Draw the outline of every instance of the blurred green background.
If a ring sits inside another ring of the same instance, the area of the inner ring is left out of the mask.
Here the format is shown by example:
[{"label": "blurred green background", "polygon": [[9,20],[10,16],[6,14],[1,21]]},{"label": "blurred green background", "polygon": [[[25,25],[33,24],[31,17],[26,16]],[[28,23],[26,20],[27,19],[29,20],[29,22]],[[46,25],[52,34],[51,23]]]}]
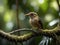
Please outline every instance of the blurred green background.
[{"label": "blurred green background", "polygon": [[[26,16],[25,15],[26,13],[31,12],[37,12],[41,19],[42,20],[44,29],[49,28],[47,29],[51,29],[55,27],[56,25],[57,27],[58,19],[59,16],[58,13],[59,10],[58,5],[56,0],[18,0],[18,4],[19,8],[18,6],[18,12],[19,24],[19,28],[31,28],[31,27],[28,21],[30,19]],[[6,32],[10,32],[10,31],[18,29],[17,21],[17,17],[16,14],[17,16],[16,11],[16,0],[0,0],[0,29],[1,29]],[[0,37],[1,42],[0,40],[0,45],[4,45],[10,45],[8,41],[8,43],[8,44],[7,43],[7,41],[5,39],[1,39]],[[59,0],[59,4],[60,4],[60,0]],[[27,45],[26,43],[25,45]]]}]

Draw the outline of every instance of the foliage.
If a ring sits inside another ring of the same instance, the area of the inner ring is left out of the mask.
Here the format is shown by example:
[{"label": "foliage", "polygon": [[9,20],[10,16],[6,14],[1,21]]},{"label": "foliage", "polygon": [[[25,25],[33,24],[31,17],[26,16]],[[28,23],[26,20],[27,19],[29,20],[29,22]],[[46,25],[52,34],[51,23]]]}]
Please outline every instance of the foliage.
[{"label": "foliage", "polygon": [[[58,9],[59,11],[58,6],[58,5],[56,1],[57,0],[18,0],[18,10],[19,8],[18,13],[19,18],[18,16],[19,19],[19,22],[20,28],[31,28],[31,27],[28,21],[29,18],[24,15],[29,12],[30,12],[34,11],[32,12],[37,12],[41,19],[43,23],[44,29],[48,28],[49,29],[53,28],[57,25],[58,21],[58,16],[59,18],[58,13]],[[18,29],[17,27],[18,27],[16,19],[17,18],[16,15],[17,15],[16,12],[16,0],[0,0],[0,29],[2,29],[7,32],[9,32],[13,30]],[[3,45],[9,45],[7,43],[7,41],[5,40],[1,40],[0,42],[2,42],[0,44]],[[4,44],[2,44],[3,41],[6,41]],[[38,42],[41,40],[37,39]],[[39,38],[38,36],[37,38]],[[60,1],[59,0],[59,2],[60,2]],[[33,38],[33,40],[34,40],[34,39]],[[33,45],[33,44],[32,43],[32,45]]]}]

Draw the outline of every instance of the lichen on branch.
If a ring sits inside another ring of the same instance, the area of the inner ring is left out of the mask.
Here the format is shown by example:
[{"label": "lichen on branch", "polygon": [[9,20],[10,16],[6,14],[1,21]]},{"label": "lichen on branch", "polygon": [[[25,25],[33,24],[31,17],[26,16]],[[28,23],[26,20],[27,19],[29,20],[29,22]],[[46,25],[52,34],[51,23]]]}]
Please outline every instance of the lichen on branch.
[{"label": "lichen on branch", "polygon": [[[35,36],[39,36],[42,35],[50,37],[56,36],[57,35],[58,37],[60,34],[60,29],[57,27],[53,28],[55,29],[49,29],[51,30],[46,29],[44,30],[42,29],[38,32],[40,33],[37,33],[33,31],[31,30],[33,29],[20,29],[13,31],[9,33],[3,32],[5,31],[0,30],[0,37],[4,38],[11,41],[18,42],[22,42],[27,40]],[[16,32],[15,33],[19,31],[29,31],[31,32],[23,35],[17,36],[19,35],[10,34],[12,33]],[[35,33],[36,33],[36,34],[35,35]],[[56,34],[56,35],[55,35],[55,34]]]}]

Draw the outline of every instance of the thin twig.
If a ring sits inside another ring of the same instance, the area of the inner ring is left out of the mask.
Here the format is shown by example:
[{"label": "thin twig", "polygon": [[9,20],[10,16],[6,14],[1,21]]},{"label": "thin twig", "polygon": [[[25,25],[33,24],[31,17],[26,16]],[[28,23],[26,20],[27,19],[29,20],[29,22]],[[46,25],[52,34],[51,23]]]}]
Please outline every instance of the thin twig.
[{"label": "thin twig", "polygon": [[8,33],[13,34],[17,32],[26,31],[32,32],[36,34],[37,34],[39,33],[35,30],[30,29],[26,28],[22,29],[15,30],[11,32]]}]

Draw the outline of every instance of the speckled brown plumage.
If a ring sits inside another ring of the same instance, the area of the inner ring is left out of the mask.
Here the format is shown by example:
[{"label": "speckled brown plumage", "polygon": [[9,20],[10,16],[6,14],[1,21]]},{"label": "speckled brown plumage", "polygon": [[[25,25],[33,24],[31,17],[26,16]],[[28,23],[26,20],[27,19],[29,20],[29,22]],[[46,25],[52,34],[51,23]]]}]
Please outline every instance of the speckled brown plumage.
[{"label": "speckled brown plumage", "polygon": [[29,22],[32,27],[32,28],[43,29],[43,26],[40,18],[37,13],[33,12],[31,12],[25,15],[28,15],[30,17]]}]

